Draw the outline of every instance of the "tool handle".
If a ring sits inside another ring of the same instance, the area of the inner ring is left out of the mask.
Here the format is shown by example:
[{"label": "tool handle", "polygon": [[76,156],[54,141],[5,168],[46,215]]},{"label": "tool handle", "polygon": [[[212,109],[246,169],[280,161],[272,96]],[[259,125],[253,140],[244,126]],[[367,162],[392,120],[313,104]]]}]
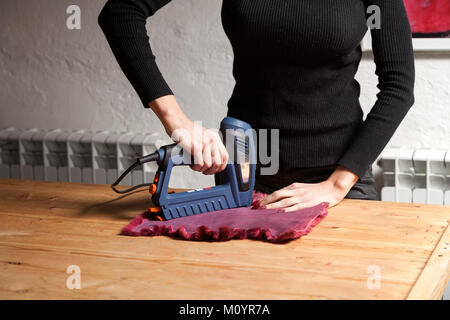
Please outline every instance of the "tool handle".
[{"label": "tool handle", "polygon": [[176,143],[175,143],[161,147],[162,155],[158,163],[159,167],[159,170],[163,170],[169,167],[178,166],[189,165],[194,164],[194,157],[190,153],[186,151],[180,146]]}]

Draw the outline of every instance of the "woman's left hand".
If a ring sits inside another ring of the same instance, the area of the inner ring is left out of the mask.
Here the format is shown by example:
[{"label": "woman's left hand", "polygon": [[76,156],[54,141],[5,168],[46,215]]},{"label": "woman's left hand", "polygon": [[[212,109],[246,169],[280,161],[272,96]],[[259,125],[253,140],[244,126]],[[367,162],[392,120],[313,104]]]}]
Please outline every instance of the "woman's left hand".
[{"label": "woman's left hand", "polygon": [[328,202],[330,207],[335,206],[343,200],[353,185],[357,182],[358,177],[346,168],[340,166],[336,170],[330,177],[328,180],[318,183],[294,183],[286,187],[276,191],[262,199],[259,203],[259,207],[264,207],[268,209],[279,208],[283,208],[282,211],[287,212],[297,210],[314,206],[323,202]]}]

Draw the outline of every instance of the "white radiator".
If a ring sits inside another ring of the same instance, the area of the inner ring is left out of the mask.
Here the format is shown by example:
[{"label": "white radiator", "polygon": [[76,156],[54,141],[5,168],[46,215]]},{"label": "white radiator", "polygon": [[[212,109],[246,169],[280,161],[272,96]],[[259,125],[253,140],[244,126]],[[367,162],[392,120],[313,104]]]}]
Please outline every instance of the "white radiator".
[{"label": "white radiator", "polygon": [[[106,131],[94,132],[83,130],[70,132],[58,129],[49,131],[36,129],[24,130],[9,128],[0,131],[0,178],[11,178],[35,180],[58,181],[103,184],[110,184],[140,156],[152,153],[163,145],[172,143],[166,134],[160,133],[138,134],[130,132],[120,133]],[[170,182],[171,186],[191,188],[198,187],[200,183],[212,184],[211,177],[199,177],[200,174],[187,169],[183,171],[174,170]],[[148,163],[137,168],[123,180],[122,185],[134,185],[152,181],[157,168],[157,163]]]},{"label": "white radiator", "polygon": [[[9,128],[0,131],[0,178],[6,178],[108,184],[113,183],[122,172],[140,156],[151,153],[171,141],[164,133],[138,134],[130,132],[120,133],[106,131],[94,132],[83,130],[70,132],[58,129],[49,131],[36,129],[24,130]],[[398,202],[440,204],[450,205],[450,151],[428,149],[386,148],[383,153],[379,162],[383,172],[383,186],[381,190],[381,200]],[[176,187],[197,188],[213,184],[213,179],[187,169],[183,171],[174,169],[171,179],[170,185]],[[122,185],[134,185],[152,181],[157,168],[156,163],[147,163],[143,167],[139,167],[123,180]]]},{"label": "white radiator", "polygon": [[431,149],[412,149],[399,147],[397,148],[388,148],[384,150],[379,163],[383,170],[383,186],[381,190],[381,200],[386,201],[390,201],[412,203],[450,205],[450,151]]}]

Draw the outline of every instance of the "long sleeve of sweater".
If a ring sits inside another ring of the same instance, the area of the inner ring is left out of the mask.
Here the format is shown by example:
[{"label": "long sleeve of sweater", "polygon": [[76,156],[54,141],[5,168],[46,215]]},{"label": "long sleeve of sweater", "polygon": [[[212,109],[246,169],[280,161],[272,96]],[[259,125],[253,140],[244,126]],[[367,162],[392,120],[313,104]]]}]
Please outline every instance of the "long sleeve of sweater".
[{"label": "long sleeve of sweater", "polygon": [[402,0],[364,0],[366,8],[375,4],[380,8],[381,18],[381,29],[371,29],[372,44],[374,59],[376,66],[376,74],[378,78],[378,89],[377,100],[360,128],[356,133],[348,149],[338,163],[349,169],[361,177],[376,159],[393,135],[414,102],[414,88],[415,70],[410,26],[404,5]]},{"label": "long sleeve of sweater", "polygon": [[98,18],[98,22],[105,35],[115,57],[124,73],[136,91],[145,108],[149,107],[149,102],[159,97],[173,94],[161,73],[155,61],[155,57],[150,46],[146,28],[146,19],[151,16],[159,9],[171,1],[169,0],[108,0],[101,12]]}]

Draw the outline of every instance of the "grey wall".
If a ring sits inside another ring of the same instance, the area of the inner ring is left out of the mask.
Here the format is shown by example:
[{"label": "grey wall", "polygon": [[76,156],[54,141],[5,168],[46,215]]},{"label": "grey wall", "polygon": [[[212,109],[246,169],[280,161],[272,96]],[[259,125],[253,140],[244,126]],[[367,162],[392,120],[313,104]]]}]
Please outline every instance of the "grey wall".
[{"label": "grey wall", "polygon": [[[162,127],[151,111],[143,109],[136,95],[118,67],[97,24],[97,16],[105,1],[79,0],[2,0],[0,4],[0,46],[0,127],[36,128],[49,129],[58,128],[148,132],[162,131]],[[232,61],[231,47],[221,26],[220,15],[221,0],[174,0],[152,17],[147,25],[159,66],[185,112],[193,119],[203,121],[206,127],[215,127],[226,112],[226,104],[234,84],[231,73]],[[450,71],[450,57],[449,53],[433,54],[416,54],[417,81],[416,86],[416,103],[389,144],[415,147],[430,147],[450,149]],[[371,55],[367,54],[363,59],[357,77],[362,87],[361,102],[365,111],[369,110],[375,101],[377,79],[374,73],[375,68]],[[66,26],[66,9],[72,3],[82,7],[82,30],[68,30]]]}]

